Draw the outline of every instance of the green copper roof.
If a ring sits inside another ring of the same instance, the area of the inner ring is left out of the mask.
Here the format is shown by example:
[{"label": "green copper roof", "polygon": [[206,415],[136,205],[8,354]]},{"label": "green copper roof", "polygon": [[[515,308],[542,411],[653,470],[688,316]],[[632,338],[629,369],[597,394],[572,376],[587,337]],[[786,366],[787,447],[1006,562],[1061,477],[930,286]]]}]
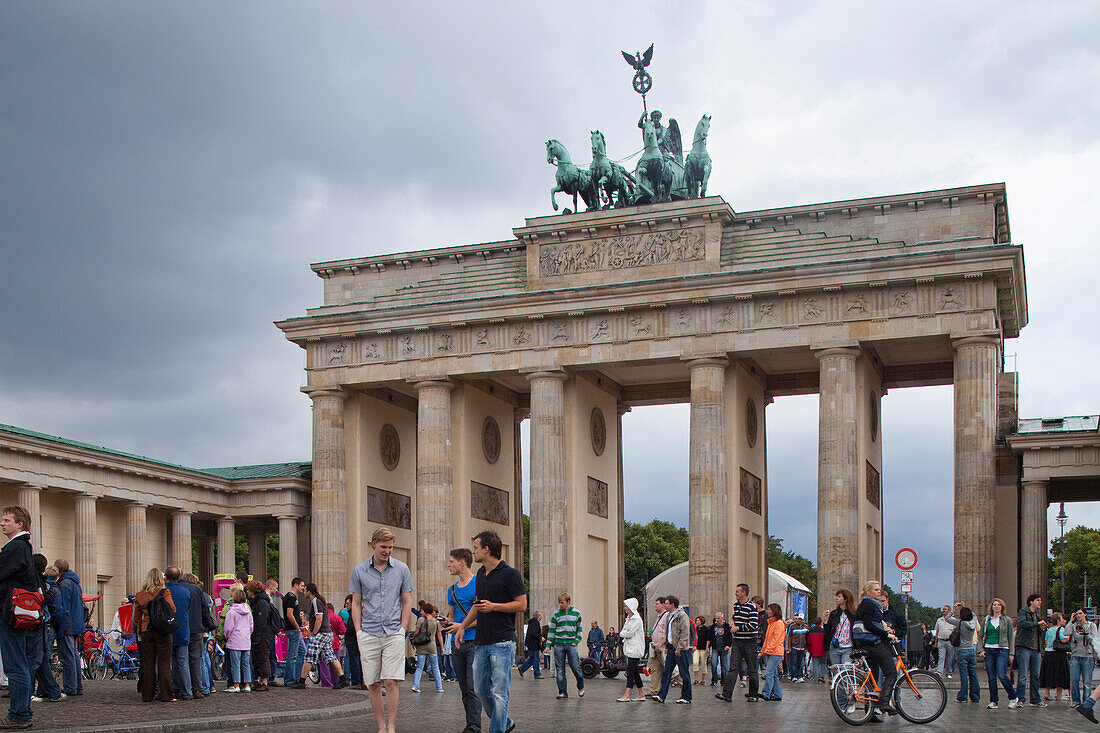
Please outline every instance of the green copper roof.
[{"label": "green copper roof", "polygon": [[264,464],[259,465],[198,469],[204,473],[228,479],[250,479],[294,477],[311,478],[311,462],[290,462],[288,463]]},{"label": "green copper roof", "polygon": [[242,479],[279,478],[290,477],[311,478],[311,462],[297,462],[200,469],[183,466],[135,454],[128,453],[13,426],[0,424],[0,433],[8,433],[92,451],[104,454],[128,458],[156,465],[191,471],[229,480]]}]

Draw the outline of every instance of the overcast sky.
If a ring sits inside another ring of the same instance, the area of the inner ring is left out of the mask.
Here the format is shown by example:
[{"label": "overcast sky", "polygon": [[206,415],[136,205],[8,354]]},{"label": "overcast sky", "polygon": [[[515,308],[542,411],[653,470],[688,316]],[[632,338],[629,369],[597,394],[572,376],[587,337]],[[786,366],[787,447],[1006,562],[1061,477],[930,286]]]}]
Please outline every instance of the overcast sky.
[{"label": "overcast sky", "polygon": [[[656,44],[649,102],[688,126],[704,112],[714,115],[708,146],[715,162],[709,188],[738,211],[1005,181],[1013,239],[1025,247],[1030,325],[1007,345],[1008,368],[1019,367],[1021,414],[1029,417],[1098,413],[1096,314],[1100,149],[1100,5],[1092,2],[756,3],[320,3],[4,2],[0,18],[0,421],[196,467],[309,459],[311,425],[301,352],[271,324],[321,303],[321,282],[307,267],[312,262],[506,238],[526,217],[548,214],[553,175],[542,143],[554,136],[587,163],[588,130],[603,129],[613,158],[636,150],[639,101],[620,53]],[[952,398],[948,388],[894,390],[883,400],[885,541],[887,563],[903,544],[918,549],[917,596],[932,604],[950,596],[952,524]],[[782,398],[766,409],[772,532],[809,558],[816,554],[816,397]],[[625,416],[627,519],[687,521],[687,408],[642,408]],[[1070,524],[1100,525],[1100,509],[1074,504]],[[683,497],[679,514],[667,513],[668,495]]]}]

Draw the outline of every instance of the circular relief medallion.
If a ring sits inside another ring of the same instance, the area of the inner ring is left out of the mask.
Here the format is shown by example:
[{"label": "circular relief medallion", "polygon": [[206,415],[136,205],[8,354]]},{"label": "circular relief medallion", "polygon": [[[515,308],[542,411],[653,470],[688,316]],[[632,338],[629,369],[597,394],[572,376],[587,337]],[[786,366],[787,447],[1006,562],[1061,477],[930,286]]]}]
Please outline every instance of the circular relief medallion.
[{"label": "circular relief medallion", "polygon": [[381,430],[379,440],[380,455],[382,463],[386,469],[392,471],[397,467],[400,459],[400,441],[398,433],[395,427],[391,424],[385,424]]},{"label": "circular relief medallion", "polygon": [[749,398],[746,405],[746,417],[745,421],[746,437],[749,447],[754,448],[758,437],[758,417],[756,405],[753,399]]},{"label": "circular relief medallion", "polygon": [[486,459],[490,464],[494,464],[500,456],[501,442],[500,430],[497,421],[491,416],[487,416],[483,423],[482,435],[483,451]]},{"label": "circular relief medallion", "polygon": [[879,430],[879,400],[877,392],[873,391],[870,394],[870,429],[872,441],[877,441]]},{"label": "circular relief medallion", "polygon": [[595,454],[598,456],[602,455],[606,446],[606,425],[604,415],[602,411],[599,407],[595,407],[592,411],[590,421],[592,445]]}]

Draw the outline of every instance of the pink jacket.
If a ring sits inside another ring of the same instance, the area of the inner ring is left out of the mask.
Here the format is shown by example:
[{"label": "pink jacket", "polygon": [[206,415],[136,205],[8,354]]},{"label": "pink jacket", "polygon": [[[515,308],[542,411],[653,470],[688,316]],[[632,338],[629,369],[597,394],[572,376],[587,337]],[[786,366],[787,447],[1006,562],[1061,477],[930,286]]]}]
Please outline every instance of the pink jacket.
[{"label": "pink jacket", "polygon": [[224,626],[224,633],[226,640],[226,648],[231,650],[246,651],[251,649],[251,636],[253,629],[253,617],[248,603],[232,604],[226,616]]},{"label": "pink jacket", "polygon": [[332,610],[328,610],[331,629],[333,630],[333,645],[334,651],[340,650],[340,642],[346,633],[346,626],[338,614]]}]

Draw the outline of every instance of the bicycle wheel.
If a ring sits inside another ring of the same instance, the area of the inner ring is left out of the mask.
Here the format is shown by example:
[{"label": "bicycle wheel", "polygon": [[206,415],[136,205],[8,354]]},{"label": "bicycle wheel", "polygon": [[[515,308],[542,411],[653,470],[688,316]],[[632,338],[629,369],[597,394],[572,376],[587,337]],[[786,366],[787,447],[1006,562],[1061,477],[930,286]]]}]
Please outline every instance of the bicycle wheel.
[{"label": "bicycle wheel", "polygon": [[101,649],[89,658],[88,665],[88,669],[89,679],[102,680],[106,678],[107,670],[109,664],[104,650]]},{"label": "bicycle wheel", "polygon": [[873,711],[872,705],[870,701],[859,700],[858,697],[870,697],[866,694],[859,694],[864,682],[867,678],[866,673],[858,677],[855,672],[848,671],[842,673],[835,679],[830,691],[830,700],[835,711],[840,718],[849,725],[856,726],[862,725],[870,719]]},{"label": "bicycle wheel", "polygon": [[911,682],[905,679],[905,675],[900,676],[894,689],[894,704],[903,718],[912,723],[928,723],[938,718],[946,708],[947,697],[945,685],[938,675],[926,670],[912,670],[908,672]]}]

